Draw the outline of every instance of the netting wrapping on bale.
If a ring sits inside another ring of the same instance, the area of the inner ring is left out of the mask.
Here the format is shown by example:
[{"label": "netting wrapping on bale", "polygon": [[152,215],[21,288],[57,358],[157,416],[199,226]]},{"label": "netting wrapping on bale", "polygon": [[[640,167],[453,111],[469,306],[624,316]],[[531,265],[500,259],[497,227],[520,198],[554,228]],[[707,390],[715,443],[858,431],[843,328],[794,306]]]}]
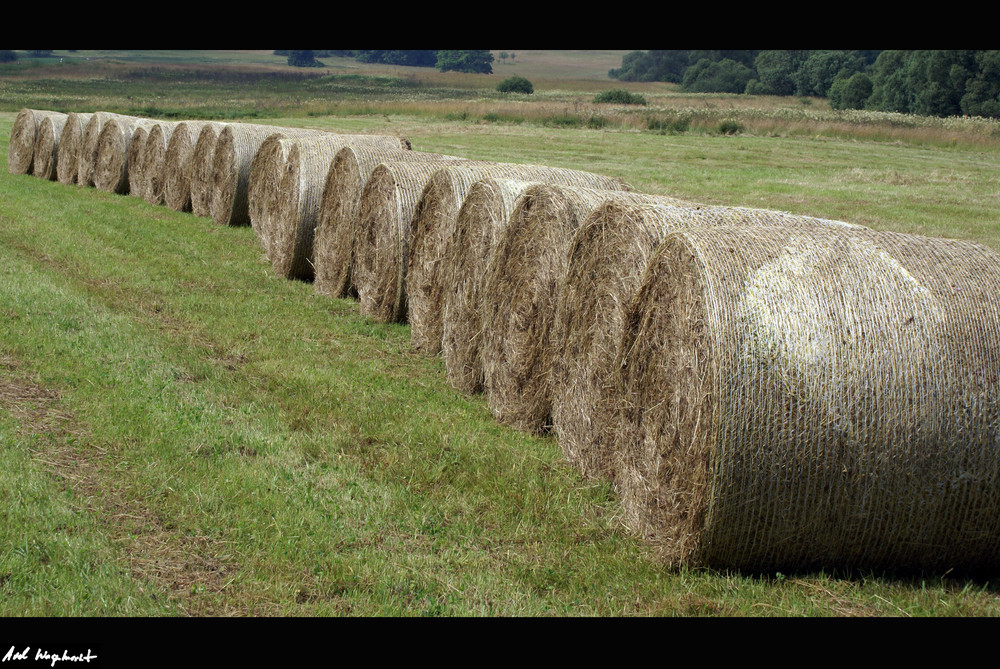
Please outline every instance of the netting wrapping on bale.
[{"label": "netting wrapping on bale", "polygon": [[179,123],[159,121],[150,130],[142,150],[142,198],[151,205],[159,205],[164,203],[164,196],[166,180],[166,159],[169,143]]},{"label": "netting wrapping on bale", "polygon": [[257,151],[251,163],[248,187],[248,211],[251,225],[266,253],[270,256],[270,242],[269,237],[271,224],[264,219],[273,208],[280,189],[280,184],[291,144],[290,139],[322,136],[329,133],[320,130],[297,128],[289,128],[274,133],[268,136]]},{"label": "netting wrapping on bale", "polygon": [[67,185],[75,184],[77,180],[78,160],[84,129],[93,114],[70,112],[67,117],[59,143],[58,155],[56,168],[58,182]]},{"label": "netting wrapping on bale", "polygon": [[156,127],[143,124],[139,124],[134,128],[128,150],[127,164],[128,180],[128,195],[140,198],[144,198],[145,178],[144,164],[145,158],[144,148],[147,141],[151,127]]},{"label": "netting wrapping on bale", "polygon": [[77,186],[82,187],[94,187],[94,175],[98,160],[98,146],[101,133],[107,122],[121,115],[99,111],[94,113],[85,125],[77,157],[78,164],[77,171]]},{"label": "netting wrapping on bale", "polygon": [[352,272],[354,239],[360,213],[360,205],[363,189],[375,168],[383,162],[427,161],[456,158],[449,156],[405,150],[375,148],[364,146],[347,146],[339,151],[330,165],[320,202],[320,209],[313,241],[315,270],[314,287],[318,293],[334,297],[341,297],[356,294]]},{"label": "netting wrapping on bale", "polygon": [[619,401],[610,382],[623,331],[624,309],[634,296],[645,268],[659,244],[672,232],[690,228],[728,226],[767,226],[857,228],[851,224],[766,210],[725,207],[683,207],[659,204],[609,201],[596,208],[578,229],[569,247],[566,275],[560,287],[550,334],[552,351],[551,376],[552,426],[558,442],[567,459],[578,466],[585,475],[603,478],[613,476],[612,433],[607,432],[613,424],[612,414]]},{"label": "netting wrapping on bale", "polygon": [[219,135],[228,124],[219,122],[212,122],[204,124],[199,133],[191,160],[189,186],[189,196],[191,211],[197,216],[211,216],[211,204],[212,198],[214,158]]},{"label": "netting wrapping on bale", "polygon": [[616,427],[617,483],[628,523],[650,539],[669,563],[757,570],[855,567],[869,569],[994,569],[1000,557],[1000,335],[1000,255],[976,243],[883,232],[784,227],[780,228],[701,228],[670,234],[652,258],[635,299],[627,309],[616,380],[623,398]]},{"label": "netting wrapping on bale", "polygon": [[369,146],[379,148],[393,145],[402,146],[398,139],[378,136],[344,135],[331,134],[323,137],[293,139],[286,161],[278,192],[265,219],[269,242],[269,254],[275,273],[280,276],[309,280],[314,278],[314,232],[317,227],[325,185],[333,161],[338,152],[348,146]]},{"label": "netting wrapping on bale", "polygon": [[35,142],[32,172],[35,176],[48,180],[56,180],[57,176],[58,154],[60,141],[68,116],[49,115],[44,118],[39,126]]},{"label": "netting wrapping on bale", "polygon": [[628,186],[620,179],[576,170],[536,165],[497,163],[488,165],[446,167],[435,173],[426,185],[418,201],[417,209],[411,223],[407,281],[408,321],[411,326],[411,344],[416,349],[431,355],[440,353],[443,334],[443,313],[446,294],[454,286],[449,281],[452,251],[451,242],[454,235],[457,215],[472,186],[481,179],[490,178],[540,182],[612,190],[628,190]]},{"label": "netting wrapping on bale", "polygon": [[539,184],[527,189],[519,200],[490,255],[484,274],[480,305],[484,325],[481,347],[485,396],[492,413],[499,421],[524,431],[539,433],[548,430],[551,404],[550,377],[552,353],[549,334],[560,286],[567,270],[566,254],[573,235],[579,226],[596,207],[609,200],[632,202],[657,202],[682,205],[689,204],[675,198],[628,192]]},{"label": "netting wrapping on bale", "polygon": [[28,174],[32,173],[34,158],[35,144],[39,128],[43,120],[48,117],[60,117],[65,118],[66,114],[58,112],[45,110],[22,109],[15,118],[9,139],[8,158],[8,171],[12,174]]},{"label": "netting wrapping on bale", "polygon": [[174,128],[169,140],[164,160],[163,204],[174,211],[191,211],[191,177],[194,152],[201,130],[210,122],[200,121],[182,121]]},{"label": "netting wrapping on bale", "polygon": [[405,280],[409,246],[410,223],[424,187],[434,172],[446,166],[456,164],[477,164],[473,161],[436,160],[423,162],[390,162],[380,164],[372,173],[363,190],[355,239],[353,260],[354,282],[357,288],[362,314],[380,322],[406,322],[407,309]]},{"label": "netting wrapping on bale", "polygon": [[106,192],[122,194],[129,194],[129,161],[133,136],[137,128],[145,128],[147,132],[156,122],[150,119],[120,116],[107,121],[101,131],[97,147],[97,162],[92,176],[95,187]]},{"label": "netting wrapping on bale", "polygon": [[480,354],[483,328],[481,309],[483,272],[489,257],[519,198],[526,190],[538,183],[501,179],[486,178],[475,183],[467,195],[457,216],[452,247],[463,251],[454,254],[448,282],[453,287],[446,297],[444,312],[442,351],[446,366],[447,380],[451,386],[470,394],[482,392],[483,372]]}]

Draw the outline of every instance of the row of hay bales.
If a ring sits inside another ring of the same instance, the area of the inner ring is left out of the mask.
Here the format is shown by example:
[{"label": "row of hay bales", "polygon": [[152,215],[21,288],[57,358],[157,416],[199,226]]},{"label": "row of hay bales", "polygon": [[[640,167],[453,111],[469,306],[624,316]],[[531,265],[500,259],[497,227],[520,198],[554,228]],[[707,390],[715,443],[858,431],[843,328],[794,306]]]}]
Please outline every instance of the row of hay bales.
[{"label": "row of hay bales", "polygon": [[483,392],[496,419],[531,433],[553,432],[567,458],[589,476],[611,481],[622,499],[626,520],[671,563],[757,570],[855,567],[881,569],[977,569],[1000,563],[1000,256],[973,242],[882,232],[847,223],[765,210],[702,205],[633,191],[618,178],[542,166],[479,161],[414,151],[403,138],[324,132],[236,123],[162,122],[104,114],[62,114],[25,110],[18,116],[10,139],[9,170],[51,179],[142,195],[149,201],[211,217],[217,224],[252,225],[277,275],[308,280],[324,296],[357,296],[362,314],[380,321],[409,322],[414,349],[443,356],[449,384],[467,393]]}]

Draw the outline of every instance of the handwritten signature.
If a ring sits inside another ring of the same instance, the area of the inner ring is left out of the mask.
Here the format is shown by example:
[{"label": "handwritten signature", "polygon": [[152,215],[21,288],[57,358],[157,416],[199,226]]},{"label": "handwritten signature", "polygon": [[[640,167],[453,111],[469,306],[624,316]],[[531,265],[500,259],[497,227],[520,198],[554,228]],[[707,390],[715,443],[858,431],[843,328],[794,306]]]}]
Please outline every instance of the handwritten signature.
[{"label": "handwritten signature", "polygon": [[[33,660],[36,662],[45,661],[51,662],[50,666],[54,667],[59,662],[84,662],[88,663],[92,660],[97,659],[97,656],[92,654],[89,648],[85,654],[70,655],[67,650],[63,650],[61,655],[41,648],[36,648]],[[0,662],[17,661],[29,660],[31,648],[26,646],[22,651],[18,652],[15,646],[11,646]]]}]

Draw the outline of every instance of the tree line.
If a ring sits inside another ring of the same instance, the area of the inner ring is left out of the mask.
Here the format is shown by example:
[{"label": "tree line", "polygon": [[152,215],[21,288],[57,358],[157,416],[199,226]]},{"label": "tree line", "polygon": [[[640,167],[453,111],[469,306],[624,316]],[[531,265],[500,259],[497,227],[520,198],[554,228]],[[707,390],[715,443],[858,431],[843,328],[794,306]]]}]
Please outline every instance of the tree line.
[{"label": "tree line", "polygon": [[756,95],[789,95],[826,97],[834,109],[861,109],[941,116],[967,115],[1000,118],[1000,50],[653,50],[632,52],[623,57],[622,67],[610,70],[609,77],[624,81],[665,81],[679,84],[682,90],[692,92],[723,92]]},{"label": "tree line", "polygon": [[330,56],[351,57],[360,62],[423,67],[435,67],[441,71],[455,71],[492,74],[493,54],[488,50],[326,50],[292,51],[274,50],[275,55],[287,56],[289,65],[301,67],[324,66],[316,59]]}]

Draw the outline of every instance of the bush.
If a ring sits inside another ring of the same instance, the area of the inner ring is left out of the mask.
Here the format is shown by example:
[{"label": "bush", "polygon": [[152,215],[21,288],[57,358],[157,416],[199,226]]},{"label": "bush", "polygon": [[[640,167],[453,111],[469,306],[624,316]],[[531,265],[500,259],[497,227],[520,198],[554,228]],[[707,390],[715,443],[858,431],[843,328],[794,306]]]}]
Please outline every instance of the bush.
[{"label": "bush", "polygon": [[523,77],[515,75],[502,81],[497,85],[496,90],[502,93],[514,93],[533,94],[533,86],[530,81]]},{"label": "bush", "polygon": [[647,105],[646,99],[640,94],[635,94],[623,89],[612,89],[600,93],[592,100],[596,103],[605,103],[635,105]]},{"label": "bush", "polygon": [[739,133],[744,130],[743,126],[739,123],[733,120],[727,120],[720,123],[719,128],[719,132],[726,135],[731,135]]}]

